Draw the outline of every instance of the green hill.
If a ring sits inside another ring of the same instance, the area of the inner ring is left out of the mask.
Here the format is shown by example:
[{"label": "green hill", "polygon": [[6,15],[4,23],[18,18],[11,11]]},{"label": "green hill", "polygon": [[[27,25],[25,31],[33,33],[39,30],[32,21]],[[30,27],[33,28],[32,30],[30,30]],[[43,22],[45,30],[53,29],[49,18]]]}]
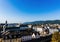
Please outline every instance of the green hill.
[{"label": "green hill", "polygon": [[28,22],[23,23],[25,24],[60,24],[60,20],[48,20],[46,21],[40,21]]}]

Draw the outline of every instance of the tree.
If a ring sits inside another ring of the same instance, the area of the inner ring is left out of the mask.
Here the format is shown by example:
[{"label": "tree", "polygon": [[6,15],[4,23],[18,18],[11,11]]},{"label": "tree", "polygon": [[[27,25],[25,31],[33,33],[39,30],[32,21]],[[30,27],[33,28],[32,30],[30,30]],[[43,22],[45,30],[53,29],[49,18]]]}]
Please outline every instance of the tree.
[{"label": "tree", "polygon": [[51,37],[52,41],[50,42],[60,42],[60,36],[59,32],[56,32],[52,34],[52,39]]}]

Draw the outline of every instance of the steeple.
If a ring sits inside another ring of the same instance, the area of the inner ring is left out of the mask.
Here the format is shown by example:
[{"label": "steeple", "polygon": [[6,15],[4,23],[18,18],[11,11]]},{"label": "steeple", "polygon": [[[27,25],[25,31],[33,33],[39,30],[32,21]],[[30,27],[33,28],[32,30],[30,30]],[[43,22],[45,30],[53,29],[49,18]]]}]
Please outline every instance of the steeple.
[{"label": "steeple", "polygon": [[5,26],[7,26],[7,19],[5,22]]},{"label": "steeple", "polygon": [[3,32],[5,32],[5,30],[7,27],[7,21],[6,19],[5,24],[3,27]]}]

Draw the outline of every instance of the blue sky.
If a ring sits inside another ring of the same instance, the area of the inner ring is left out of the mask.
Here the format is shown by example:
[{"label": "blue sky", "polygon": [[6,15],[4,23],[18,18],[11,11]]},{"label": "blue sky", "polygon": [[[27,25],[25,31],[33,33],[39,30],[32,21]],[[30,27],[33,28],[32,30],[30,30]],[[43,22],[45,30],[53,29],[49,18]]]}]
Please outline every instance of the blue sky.
[{"label": "blue sky", "polygon": [[20,23],[23,22],[28,22],[33,21],[46,20],[54,20],[59,19],[60,21],[60,0],[0,0],[0,22],[4,22],[6,19],[9,23],[13,22],[11,23],[16,22]]}]

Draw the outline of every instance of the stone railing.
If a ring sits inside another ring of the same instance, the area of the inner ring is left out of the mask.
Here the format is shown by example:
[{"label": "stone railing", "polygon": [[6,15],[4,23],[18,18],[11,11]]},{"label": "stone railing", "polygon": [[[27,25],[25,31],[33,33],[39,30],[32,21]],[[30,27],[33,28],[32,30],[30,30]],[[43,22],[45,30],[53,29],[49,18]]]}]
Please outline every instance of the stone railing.
[{"label": "stone railing", "polygon": [[21,38],[11,39],[6,39],[0,38],[0,42],[21,42]]}]

